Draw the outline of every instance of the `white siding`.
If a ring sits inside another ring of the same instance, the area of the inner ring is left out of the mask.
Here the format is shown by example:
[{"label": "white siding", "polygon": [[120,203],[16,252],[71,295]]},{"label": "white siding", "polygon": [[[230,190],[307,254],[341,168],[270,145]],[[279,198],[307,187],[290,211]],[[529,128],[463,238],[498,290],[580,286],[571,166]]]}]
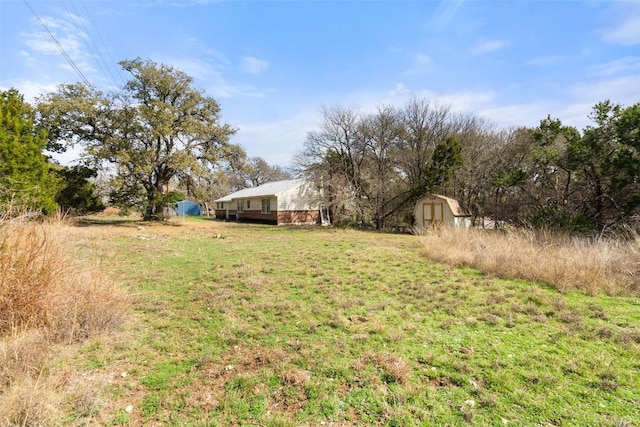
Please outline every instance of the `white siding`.
[{"label": "white siding", "polygon": [[[302,183],[302,184],[294,188],[283,191],[278,194],[277,202],[277,210],[282,211],[287,210],[294,211],[313,210],[318,209],[317,203],[313,199],[318,196],[317,192],[311,183]],[[275,204],[272,200],[272,209]]]},{"label": "white siding", "polygon": [[258,210],[262,211],[262,200],[267,199],[271,200],[269,206],[270,212],[276,210],[276,203],[277,199],[274,197],[265,197],[261,199],[260,200],[260,208],[259,206]]}]

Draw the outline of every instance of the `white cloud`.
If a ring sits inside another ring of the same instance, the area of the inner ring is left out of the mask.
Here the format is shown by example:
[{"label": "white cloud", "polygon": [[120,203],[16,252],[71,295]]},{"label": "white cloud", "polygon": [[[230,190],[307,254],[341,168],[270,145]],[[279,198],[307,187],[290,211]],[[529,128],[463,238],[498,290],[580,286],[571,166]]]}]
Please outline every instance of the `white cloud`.
[{"label": "white cloud", "polygon": [[85,152],[83,148],[79,146],[69,147],[64,153],[48,153],[52,158],[60,164],[66,166],[78,164]]},{"label": "white cloud", "polygon": [[218,63],[196,57],[181,56],[181,57],[160,58],[159,62],[169,64],[176,69],[182,71],[196,80],[206,80],[221,75],[224,66],[222,66]]},{"label": "white cloud", "polygon": [[606,42],[628,46],[640,44],[640,4],[637,2],[623,2],[619,3],[625,8],[622,11],[622,18],[618,24],[602,31],[603,37]]},{"label": "white cloud", "polygon": [[438,92],[427,88],[418,90],[413,90],[401,82],[396,84],[393,88],[384,93],[370,92],[352,93],[347,95],[339,104],[354,106],[355,109],[364,113],[375,113],[377,107],[381,105],[392,105],[398,108],[403,108],[407,102],[414,98],[424,99],[438,105],[443,105],[450,106],[452,111],[463,113],[477,113],[483,109],[491,105],[495,98],[495,93],[490,91],[476,91]]},{"label": "white cloud", "polygon": [[233,142],[239,144],[244,147],[250,157],[261,157],[273,165],[288,166],[292,160],[292,156],[301,151],[308,132],[318,127],[321,116],[319,111],[307,109],[275,121],[269,122],[241,122],[237,124],[239,130],[237,134],[233,136]]},{"label": "white cloud", "polygon": [[491,120],[501,127],[524,126],[537,126],[541,120],[550,115],[561,120],[564,124],[573,126],[580,130],[591,124],[589,117],[594,105],[599,102],[608,99],[615,103],[627,106],[637,103],[640,98],[640,75],[578,83],[568,88],[563,97],[554,98],[550,97],[529,102],[517,103],[508,103],[501,105],[489,105],[478,110],[478,114]]},{"label": "white cloud", "polygon": [[512,104],[487,106],[478,111],[479,115],[488,119],[495,123],[502,128],[525,126],[535,126],[545,117],[552,112],[550,102],[540,101],[517,103]]},{"label": "white cloud", "polygon": [[404,83],[397,83],[393,89],[389,92],[389,96],[392,98],[406,98],[410,93],[409,89],[408,89]]},{"label": "white cloud", "polygon": [[206,55],[200,57],[190,56],[160,58],[159,62],[170,64],[177,69],[186,73],[194,79],[196,85],[205,84],[204,88],[209,96],[217,98],[252,97],[261,98],[275,91],[272,89],[261,89],[245,83],[230,81],[226,76],[228,69],[227,60],[217,54],[212,57],[206,59]]},{"label": "white cloud", "polygon": [[499,50],[507,46],[507,42],[506,41],[494,39],[495,40],[489,40],[483,41],[474,46],[471,50],[472,53],[480,55],[485,54],[491,53],[495,51]]},{"label": "white cloud", "polygon": [[423,53],[418,53],[413,55],[411,59],[411,66],[402,74],[405,76],[421,74],[429,70],[433,66],[433,61],[431,57]]},{"label": "white cloud", "polygon": [[428,55],[421,53],[419,53],[414,56],[414,63],[417,65],[427,65],[431,64],[432,60]]},{"label": "white cloud", "polygon": [[578,83],[570,88],[571,93],[578,100],[589,103],[593,106],[598,102],[603,101],[608,99],[615,103],[619,103],[625,105],[631,105],[637,103],[640,98],[640,74],[590,82]]},{"label": "white cloud", "polygon": [[[536,126],[549,115],[560,120],[567,125],[574,126],[580,130],[590,124],[588,116],[595,104],[605,99],[610,99],[614,102],[628,105],[640,99],[640,76],[629,77],[576,84],[560,97],[547,97],[526,102],[508,101],[498,101],[498,93],[488,90],[475,91],[467,90],[448,92],[440,92],[429,89],[413,90],[403,82],[396,83],[385,92],[354,92],[345,94],[343,98],[335,101],[339,104],[363,113],[374,113],[379,105],[391,105],[401,108],[412,98],[426,99],[435,105],[450,106],[452,112],[476,114],[503,129],[522,126]],[[273,122],[250,122],[237,124],[241,130],[233,139],[244,147],[250,155],[264,157],[269,163],[285,165],[291,160],[291,155],[301,150],[307,133],[317,127],[321,119],[319,112],[306,109],[302,112]],[[615,94],[619,95],[625,93],[623,97],[615,98]]]},{"label": "white cloud", "polygon": [[[57,87],[57,83],[49,83],[37,82],[30,80],[23,80],[19,81],[12,81],[11,86],[15,88],[23,95],[26,102],[33,103],[37,97],[55,91]],[[0,86],[0,90],[7,90],[10,88]]]},{"label": "white cloud", "polygon": [[611,62],[605,64],[601,64],[594,67],[594,75],[603,76],[612,76],[632,72],[640,72],[640,58],[627,56]]},{"label": "white cloud", "polygon": [[[82,18],[71,14],[67,14],[67,19],[62,19],[45,16],[37,20],[32,20],[32,24],[41,29],[33,32],[22,32],[20,35],[29,49],[23,51],[22,55],[30,59],[32,64],[47,69],[48,65],[41,63],[45,59],[37,57],[40,55],[56,57],[58,61],[58,66],[66,70],[74,71],[65,54],[71,59],[81,72],[88,73],[96,70],[90,62],[91,55],[86,51],[84,39],[88,38],[87,34],[79,29],[73,22],[83,23]],[[42,25],[46,26],[46,30],[42,29]]]},{"label": "white cloud", "polygon": [[268,69],[269,65],[268,61],[261,60],[254,57],[248,56],[242,58],[242,68],[246,73],[254,75],[258,75]]},{"label": "white cloud", "polygon": [[459,92],[456,92],[440,94],[435,96],[435,101],[440,104],[447,105],[451,105],[452,111],[461,112],[477,113],[483,108],[490,104],[495,99],[495,94],[490,91],[463,91]]}]

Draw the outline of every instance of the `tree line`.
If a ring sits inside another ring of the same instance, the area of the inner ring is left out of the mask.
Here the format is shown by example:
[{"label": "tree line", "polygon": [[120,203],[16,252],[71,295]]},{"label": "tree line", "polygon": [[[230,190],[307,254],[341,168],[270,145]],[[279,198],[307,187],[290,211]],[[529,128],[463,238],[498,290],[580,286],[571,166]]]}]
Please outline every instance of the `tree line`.
[{"label": "tree line", "polygon": [[448,106],[434,105],[427,100],[413,99],[402,108],[387,105],[379,106],[374,113],[362,113],[350,108],[334,107],[323,109],[320,129],[308,134],[302,152],[296,157],[296,166],[299,171],[322,182],[327,189],[335,221],[385,228],[391,222],[413,222],[412,213],[415,202],[427,194],[438,193],[455,197],[468,207],[477,226],[489,219],[496,224],[510,224],[589,232],[636,223],[640,204],[640,103],[627,107],[604,101],[595,105],[589,117],[592,123],[581,132],[549,116],[537,126],[499,130],[485,120],[471,114],[453,113]]},{"label": "tree line", "polygon": [[[323,108],[319,129],[309,132],[291,170],[269,165],[263,158],[248,157],[244,149],[230,140],[238,129],[221,122],[218,102],[193,86],[193,78],[170,66],[139,58],[119,62],[132,78],[120,89],[105,93],[87,84],[63,84],[30,106],[16,89],[0,92],[0,209],[5,213],[7,206],[28,206],[49,214],[59,206],[84,212],[99,209],[103,202],[141,211],[145,219],[158,219],[165,205],[181,195],[206,203],[234,190],[300,175],[315,180],[325,189],[323,203],[330,208],[334,222],[383,228],[397,222],[411,223],[413,207],[419,198],[432,193],[454,196],[469,208],[475,223],[481,226],[488,218],[495,223],[592,231],[633,224],[640,208],[640,104],[625,107],[606,100],[595,105],[589,117],[592,123],[581,131],[549,116],[536,127],[500,129],[476,115],[456,113],[448,106],[436,105],[424,99],[413,99],[401,107],[381,104],[372,113],[338,106]],[[84,151],[82,164],[71,167],[56,165],[45,153],[65,150],[80,145]]]}]

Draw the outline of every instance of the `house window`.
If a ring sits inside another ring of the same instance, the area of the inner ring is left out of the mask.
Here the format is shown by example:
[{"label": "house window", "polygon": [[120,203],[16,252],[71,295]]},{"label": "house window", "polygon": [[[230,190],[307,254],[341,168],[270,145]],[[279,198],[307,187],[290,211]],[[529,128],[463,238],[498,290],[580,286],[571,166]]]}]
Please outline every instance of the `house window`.
[{"label": "house window", "polygon": [[247,207],[246,205],[247,209],[250,209],[250,205],[251,201],[249,200],[247,200]]},{"label": "house window", "polygon": [[237,204],[237,211],[238,213],[242,213],[243,211],[244,201],[238,201]]},{"label": "house window", "polygon": [[262,199],[262,208],[261,213],[264,214],[268,214],[271,212],[270,205],[270,199]]},{"label": "house window", "polygon": [[224,203],[222,202],[218,202],[217,204],[217,208],[220,209],[224,209]]}]

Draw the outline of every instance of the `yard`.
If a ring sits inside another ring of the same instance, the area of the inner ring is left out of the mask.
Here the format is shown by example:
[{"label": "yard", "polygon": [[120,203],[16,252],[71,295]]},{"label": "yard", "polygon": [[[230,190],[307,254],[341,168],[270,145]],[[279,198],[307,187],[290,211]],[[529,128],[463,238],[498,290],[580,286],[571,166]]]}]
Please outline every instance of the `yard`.
[{"label": "yard", "polygon": [[178,219],[168,224],[151,225],[123,219],[89,218],[68,230],[78,260],[99,259],[131,297],[133,314],[119,331],[85,342],[70,360],[53,362],[51,373],[64,372],[66,401],[64,425],[249,425],[272,426],[325,425],[443,425],[638,426],[640,415],[640,299],[633,296],[588,295],[578,292],[560,292],[542,284],[492,278],[469,268],[454,268],[427,260],[421,249],[425,237],[313,227],[280,227],[217,222],[204,219]]}]

